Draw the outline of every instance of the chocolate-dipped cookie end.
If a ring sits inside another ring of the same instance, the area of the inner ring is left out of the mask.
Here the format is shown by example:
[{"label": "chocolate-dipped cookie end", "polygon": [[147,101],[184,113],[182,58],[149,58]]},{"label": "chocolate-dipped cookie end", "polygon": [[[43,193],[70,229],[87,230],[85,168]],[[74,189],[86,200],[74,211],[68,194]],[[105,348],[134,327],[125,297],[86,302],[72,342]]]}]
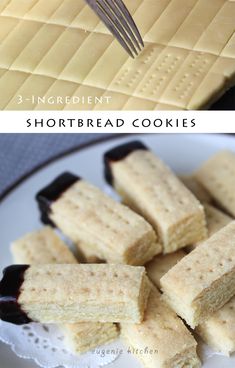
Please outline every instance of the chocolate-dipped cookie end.
[{"label": "chocolate-dipped cookie end", "polygon": [[41,216],[41,222],[47,225],[55,226],[53,222],[50,218],[51,204],[59,198],[68,188],[74,184],[79,180],[81,180],[81,178],[75,175],[68,172],[65,172],[59,176],[48,185],[36,194],[36,198],[40,212]]},{"label": "chocolate-dipped cookie end", "polygon": [[27,315],[21,308],[20,304],[18,302],[19,297],[21,292],[21,288],[24,281],[24,276],[26,271],[29,267],[29,265],[14,265],[8,267],[4,269],[3,273],[3,277],[0,283],[0,319],[4,321],[19,325],[26,324],[32,322],[30,318]]},{"label": "chocolate-dipped cookie end", "polygon": [[132,141],[115,147],[108,151],[104,154],[104,175],[105,179],[108,184],[113,185],[113,180],[112,169],[111,164],[112,166],[112,162],[116,162],[121,160],[127,157],[128,155],[137,150],[148,150],[148,149],[142,142],[138,141]]}]

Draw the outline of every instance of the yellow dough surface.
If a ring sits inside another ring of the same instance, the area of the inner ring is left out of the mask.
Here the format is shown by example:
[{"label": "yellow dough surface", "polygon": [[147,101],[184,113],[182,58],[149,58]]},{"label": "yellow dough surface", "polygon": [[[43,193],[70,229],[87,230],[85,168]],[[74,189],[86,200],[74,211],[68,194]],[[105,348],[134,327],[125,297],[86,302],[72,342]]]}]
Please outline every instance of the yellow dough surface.
[{"label": "yellow dough surface", "polygon": [[83,0],[0,0],[0,109],[15,110],[36,109],[84,110],[141,109],[148,110],[169,109],[196,109],[207,108],[229,88],[235,84],[235,1],[227,0],[164,0],[124,0],[134,18],[145,41],[145,48],[136,59],[131,59]]}]

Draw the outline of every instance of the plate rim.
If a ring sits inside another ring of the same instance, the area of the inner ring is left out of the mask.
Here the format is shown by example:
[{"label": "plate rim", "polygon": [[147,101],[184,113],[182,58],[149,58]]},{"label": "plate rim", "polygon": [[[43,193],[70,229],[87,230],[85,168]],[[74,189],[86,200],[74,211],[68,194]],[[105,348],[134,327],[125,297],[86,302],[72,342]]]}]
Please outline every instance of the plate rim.
[{"label": "plate rim", "polygon": [[[183,135],[192,134],[188,133],[111,133],[112,135],[105,136],[94,138],[92,141],[79,144],[75,146],[57,154],[37,165],[31,170],[26,172],[22,175],[15,181],[4,189],[0,196],[0,205],[7,197],[9,195],[25,181],[35,174],[49,165],[53,163],[74,153],[82,151],[85,149],[104,143],[124,137],[133,136],[144,135],[166,135],[170,134]],[[228,139],[235,138],[232,133],[193,133],[199,135],[207,135],[211,136],[213,135],[224,136]],[[86,134],[84,133],[73,133],[76,134]],[[62,133],[55,133],[58,134],[64,134]],[[101,133],[97,133],[98,136]]]},{"label": "plate rim", "polygon": [[[64,151],[50,159],[46,160],[41,164],[38,165],[32,170],[27,174],[23,175],[20,180],[15,181],[15,183],[10,187],[12,187],[4,197],[4,199],[8,200],[8,195],[11,196],[15,189],[20,189],[23,184],[28,180],[32,180],[33,176],[38,173],[42,170],[47,169],[52,164],[58,162],[62,159],[66,157],[68,161],[70,155],[76,154],[76,152],[83,152],[84,149],[88,148],[95,149],[102,149],[102,144],[111,144],[113,141],[127,139],[131,137],[134,139],[139,136],[139,138],[149,136],[175,136],[174,139],[190,136],[196,139],[200,139],[199,135],[200,136],[208,137],[209,140],[217,137],[218,141],[231,141],[235,142],[235,135],[229,134],[221,134],[223,133],[215,134],[207,134],[209,133],[201,134],[189,134],[191,133],[173,134],[156,133],[154,134],[148,133],[144,133],[125,134],[117,133],[112,135],[106,136],[98,136],[94,138],[91,142],[84,143],[77,146]],[[10,354],[14,353],[10,347],[10,352],[6,353],[8,358],[8,353]],[[218,364],[217,359],[216,360],[216,364]],[[20,358],[16,355],[17,359]],[[0,199],[0,204],[2,203]],[[0,344],[5,344],[0,342]],[[5,346],[9,347],[9,345]]]}]

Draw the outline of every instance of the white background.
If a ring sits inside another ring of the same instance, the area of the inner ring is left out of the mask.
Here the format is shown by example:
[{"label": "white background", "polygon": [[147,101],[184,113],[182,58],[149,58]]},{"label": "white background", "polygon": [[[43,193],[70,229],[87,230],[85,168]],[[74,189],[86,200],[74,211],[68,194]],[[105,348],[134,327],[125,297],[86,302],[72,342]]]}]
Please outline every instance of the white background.
[{"label": "white background", "polygon": [[[0,133],[79,133],[169,133],[235,133],[235,115],[233,111],[165,111],[110,111],[97,112],[93,111],[80,112],[68,111],[39,112],[33,111],[4,111],[1,113],[0,126]],[[109,118],[115,127],[116,119],[124,119],[124,125],[120,128],[104,125]],[[78,128],[76,123],[71,129],[68,119],[82,119],[84,124],[83,127]],[[27,119],[31,119],[31,122],[38,121],[43,121],[43,124],[39,124],[36,129],[33,125],[27,129]],[[59,128],[59,120],[64,118],[66,127]],[[166,127],[166,120],[172,119],[173,127]],[[154,127],[154,120],[159,119],[156,122],[158,126],[161,118],[162,121],[162,127]],[[92,119],[94,127],[91,126],[87,127],[87,119]],[[190,123],[191,119],[195,119],[196,126],[192,128]],[[188,127],[183,127],[183,118],[188,121]],[[57,121],[54,127],[48,127],[46,122],[49,120],[49,126],[53,126],[53,120]],[[135,119],[139,120],[135,123],[139,127],[134,127],[132,123]],[[97,127],[97,119],[101,119],[100,122],[101,127]],[[148,123],[146,119],[150,119],[150,126],[147,127]],[[176,126],[178,118],[178,127]]]}]

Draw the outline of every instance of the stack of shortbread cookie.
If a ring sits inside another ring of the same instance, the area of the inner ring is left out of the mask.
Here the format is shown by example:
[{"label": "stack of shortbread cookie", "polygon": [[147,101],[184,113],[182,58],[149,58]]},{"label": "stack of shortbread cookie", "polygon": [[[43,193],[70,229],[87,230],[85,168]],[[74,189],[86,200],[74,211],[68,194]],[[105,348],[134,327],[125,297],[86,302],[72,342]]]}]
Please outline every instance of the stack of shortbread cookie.
[{"label": "stack of shortbread cookie", "polygon": [[[26,235],[12,244],[12,251],[16,265],[6,268],[0,285],[0,318],[6,321],[18,324],[29,323],[33,321],[44,323],[58,323],[64,332],[66,346],[75,353],[80,354],[117,338],[120,333],[124,341],[136,351],[148,347],[148,353],[138,355],[144,366],[151,368],[159,367],[164,368],[200,367],[201,363],[197,355],[197,343],[195,338],[199,336],[214,349],[227,355],[235,351],[235,222],[232,218],[235,214],[235,155],[230,152],[220,152],[205,163],[190,177],[178,177],[141,142],[133,141],[112,149],[104,154],[104,169],[106,181],[121,195],[122,203],[116,201],[83,179],[70,173],[64,173],[40,191],[36,197],[44,225],[42,229]],[[55,228],[59,230],[76,245],[83,257],[83,263],[78,261],[67,245],[61,239]]]}]

